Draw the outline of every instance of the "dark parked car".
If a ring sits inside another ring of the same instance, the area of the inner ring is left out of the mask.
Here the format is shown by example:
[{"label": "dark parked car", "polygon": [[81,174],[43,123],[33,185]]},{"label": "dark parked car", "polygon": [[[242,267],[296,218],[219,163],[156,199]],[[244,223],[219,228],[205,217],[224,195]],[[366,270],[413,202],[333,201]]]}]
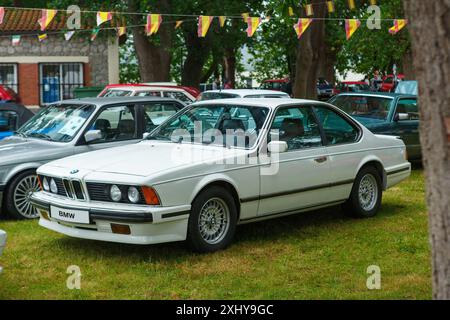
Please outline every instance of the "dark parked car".
[{"label": "dark parked car", "polygon": [[28,109],[24,106],[19,104],[11,103],[6,103],[4,104],[0,104],[0,140],[1,140],[14,134],[15,131],[31,118],[35,115]]},{"label": "dark parked car", "polygon": [[329,102],[347,113],[364,125],[374,133],[398,136],[403,140],[407,147],[409,161],[421,160],[421,149],[419,135],[419,112],[417,96],[391,93],[344,93],[333,97]]}]

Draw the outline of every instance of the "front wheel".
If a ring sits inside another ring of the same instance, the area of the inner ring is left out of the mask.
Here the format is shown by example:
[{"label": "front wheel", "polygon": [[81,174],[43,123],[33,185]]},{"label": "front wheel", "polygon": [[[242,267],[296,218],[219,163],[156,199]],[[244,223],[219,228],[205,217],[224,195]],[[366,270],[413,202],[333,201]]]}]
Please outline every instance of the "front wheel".
[{"label": "front wheel", "polygon": [[37,210],[32,206],[30,201],[32,193],[39,191],[39,183],[35,171],[29,170],[31,171],[26,171],[19,174],[12,179],[5,193],[4,208],[7,214],[14,219],[34,219],[39,217]]},{"label": "front wheel", "polygon": [[190,247],[195,251],[204,253],[217,251],[225,248],[231,243],[235,233],[237,217],[237,209],[233,198],[227,190],[217,186],[213,186],[199,194],[192,204],[191,214],[189,220],[187,241]]},{"label": "front wheel", "polygon": [[374,167],[368,166],[361,169],[356,178],[352,190],[351,195],[344,208],[354,216],[362,218],[372,217],[376,215],[380,209],[382,198],[382,183],[381,178],[377,170]]}]

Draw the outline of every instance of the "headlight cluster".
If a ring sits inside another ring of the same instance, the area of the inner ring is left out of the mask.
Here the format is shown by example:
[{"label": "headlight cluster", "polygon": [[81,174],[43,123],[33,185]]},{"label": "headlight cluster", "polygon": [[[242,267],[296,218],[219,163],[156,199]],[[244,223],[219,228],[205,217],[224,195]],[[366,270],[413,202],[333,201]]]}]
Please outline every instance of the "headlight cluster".
[{"label": "headlight cluster", "polygon": [[42,189],[43,187],[44,191],[49,192],[56,194],[58,193],[58,188],[56,183],[54,179],[52,178],[47,177],[43,177],[42,182]]},{"label": "headlight cluster", "polygon": [[109,196],[112,201],[117,203],[122,202],[128,202],[134,204],[160,205],[159,199],[154,189],[150,187],[142,187],[119,185],[111,185],[109,188]]}]

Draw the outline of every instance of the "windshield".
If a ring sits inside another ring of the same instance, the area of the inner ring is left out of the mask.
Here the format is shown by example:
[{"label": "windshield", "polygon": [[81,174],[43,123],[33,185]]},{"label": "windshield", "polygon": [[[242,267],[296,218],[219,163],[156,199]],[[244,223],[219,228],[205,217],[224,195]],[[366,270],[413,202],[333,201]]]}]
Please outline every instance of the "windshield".
[{"label": "windshield", "polygon": [[208,145],[215,145],[244,148],[250,148],[254,146],[257,140],[269,112],[269,108],[261,107],[238,106],[232,105],[201,105],[182,111],[164,123],[149,136],[148,139],[170,141],[180,143],[198,143]]},{"label": "windshield", "polygon": [[26,137],[31,137],[50,141],[61,142],[67,142],[71,141],[90,117],[95,109],[95,105],[76,105],[59,104],[49,106],[44,109],[22,126],[17,133]]},{"label": "windshield", "polygon": [[337,96],[329,102],[352,116],[359,117],[369,118],[379,120],[386,120],[389,114],[393,99],[381,97],[365,96],[360,96],[352,95],[350,96],[345,95],[341,96]]},{"label": "windshield", "polygon": [[132,91],[126,90],[109,89],[99,96],[101,97],[127,97],[132,95]]}]

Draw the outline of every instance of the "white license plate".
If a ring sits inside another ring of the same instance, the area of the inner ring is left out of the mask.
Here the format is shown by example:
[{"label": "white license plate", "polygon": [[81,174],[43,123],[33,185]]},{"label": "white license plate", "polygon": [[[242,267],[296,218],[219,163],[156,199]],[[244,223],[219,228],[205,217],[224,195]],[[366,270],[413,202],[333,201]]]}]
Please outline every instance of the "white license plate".
[{"label": "white license plate", "polygon": [[89,213],[88,211],[84,211],[69,209],[58,208],[58,207],[51,206],[50,211],[51,217],[58,220],[75,223],[86,224],[90,224]]}]

